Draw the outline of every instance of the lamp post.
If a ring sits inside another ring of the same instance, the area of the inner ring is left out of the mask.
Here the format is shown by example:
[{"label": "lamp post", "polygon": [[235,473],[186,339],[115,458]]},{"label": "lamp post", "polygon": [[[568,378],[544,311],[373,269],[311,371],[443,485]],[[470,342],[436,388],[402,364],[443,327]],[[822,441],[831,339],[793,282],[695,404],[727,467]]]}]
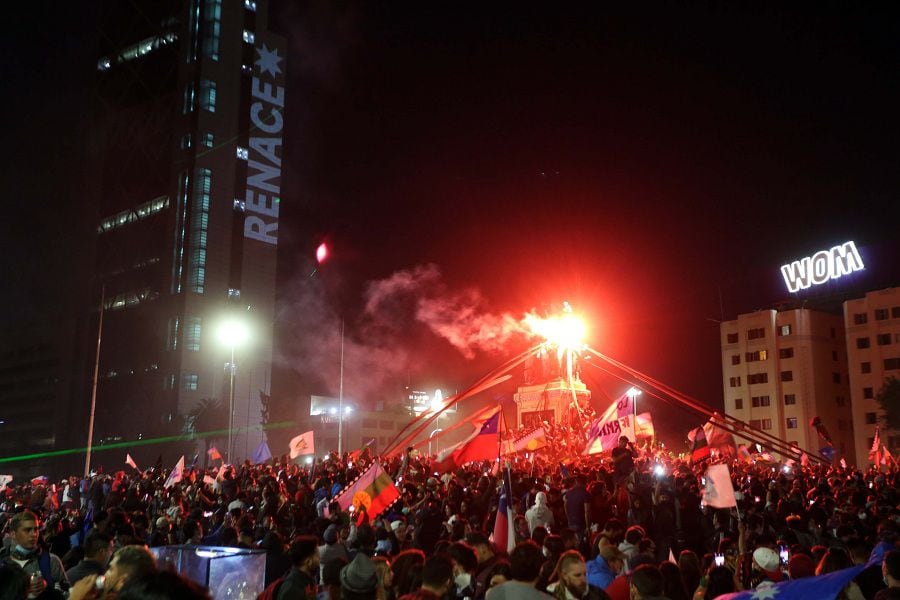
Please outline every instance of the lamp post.
[{"label": "lamp post", "polygon": [[237,347],[242,345],[247,341],[249,334],[246,324],[236,319],[231,319],[222,323],[219,329],[219,338],[230,349],[229,376],[229,409],[227,455],[227,459],[230,464],[234,461],[232,455],[234,420],[235,380],[236,367],[235,360],[235,351]]},{"label": "lamp post", "polygon": [[635,387],[631,387],[626,393],[631,400],[632,405],[633,409],[633,424],[635,440],[635,443],[637,443],[637,413],[636,406],[637,396],[641,395],[642,391]]}]

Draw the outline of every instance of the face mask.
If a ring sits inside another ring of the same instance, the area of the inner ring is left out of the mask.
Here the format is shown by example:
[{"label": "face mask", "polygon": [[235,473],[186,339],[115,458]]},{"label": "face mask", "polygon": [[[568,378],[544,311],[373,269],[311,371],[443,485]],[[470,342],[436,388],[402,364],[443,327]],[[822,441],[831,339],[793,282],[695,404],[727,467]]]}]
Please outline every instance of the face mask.
[{"label": "face mask", "polygon": [[35,554],[35,550],[30,550],[26,549],[17,543],[15,547],[15,552],[20,555],[25,556],[30,556]]},{"label": "face mask", "polygon": [[455,576],[455,583],[458,589],[462,589],[467,588],[470,584],[471,580],[471,576],[468,572]]}]

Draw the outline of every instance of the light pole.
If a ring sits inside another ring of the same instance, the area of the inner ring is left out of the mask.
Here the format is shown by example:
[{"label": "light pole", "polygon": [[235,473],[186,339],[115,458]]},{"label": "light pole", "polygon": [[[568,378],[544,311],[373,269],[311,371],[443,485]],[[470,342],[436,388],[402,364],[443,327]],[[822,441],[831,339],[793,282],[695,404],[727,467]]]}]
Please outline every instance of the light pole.
[{"label": "light pole", "polygon": [[232,455],[234,420],[235,380],[236,367],[235,360],[235,349],[245,343],[249,337],[249,333],[246,324],[241,321],[234,319],[230,319],[222,323],[219,329],[219,338],[230,349],[229,376],[229,409],[227,455],[227,459],[230,464],[234,461]]},{"label": "light pole", "polygon": [[637,441],[637,413],[636,406],[637,396],[641,395],[642,391],[634,387],[632,387],[626,392],[631,401],[633,409],[633,423],[635,439],[635,444]]}]

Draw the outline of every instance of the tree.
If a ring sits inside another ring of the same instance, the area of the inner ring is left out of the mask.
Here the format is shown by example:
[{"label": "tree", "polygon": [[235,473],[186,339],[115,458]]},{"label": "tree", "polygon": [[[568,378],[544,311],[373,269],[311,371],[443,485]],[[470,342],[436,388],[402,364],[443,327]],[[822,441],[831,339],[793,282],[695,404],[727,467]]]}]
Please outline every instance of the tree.
[{"label": "tree", "polygon": [[204,451],[208,450],[212,443],[216,440],[225,439],[226,434],[223,430],[227,429],[227,410],[221,401],[215,398],[205,398],[198,401],[186,416],[185,421],[185,432],[196,438],[202,436],[203,446]]},{"label": "tree", "polygon": [[882,387],[878,392],[875,398],[883,412],[882,420],[886,429],[900,431],[900,379],[892,376],[886,379]]}]

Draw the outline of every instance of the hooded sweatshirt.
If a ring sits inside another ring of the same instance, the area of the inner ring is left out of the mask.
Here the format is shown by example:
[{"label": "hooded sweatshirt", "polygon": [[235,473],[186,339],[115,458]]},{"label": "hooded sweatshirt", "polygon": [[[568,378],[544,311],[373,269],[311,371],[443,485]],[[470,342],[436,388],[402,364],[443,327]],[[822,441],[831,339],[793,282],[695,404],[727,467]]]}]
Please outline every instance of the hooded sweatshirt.
[{"label": "hooded sweatshirt", "polygon": [[535,528],[539,526],[548,527],[554,525],[554,518],[552,513],[547,504],[547,498],[545,492],[538,492],[535,497],[535,504],[527,510],[525,516],[529,527],[529,531],[533,533]]}]

